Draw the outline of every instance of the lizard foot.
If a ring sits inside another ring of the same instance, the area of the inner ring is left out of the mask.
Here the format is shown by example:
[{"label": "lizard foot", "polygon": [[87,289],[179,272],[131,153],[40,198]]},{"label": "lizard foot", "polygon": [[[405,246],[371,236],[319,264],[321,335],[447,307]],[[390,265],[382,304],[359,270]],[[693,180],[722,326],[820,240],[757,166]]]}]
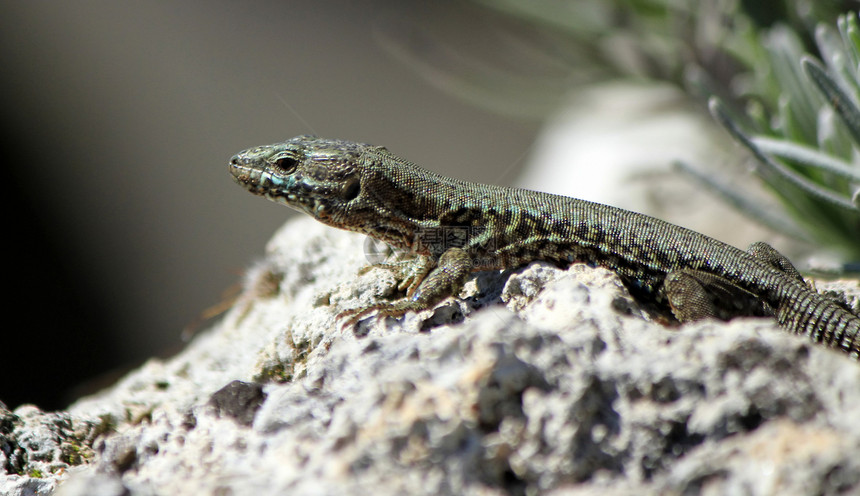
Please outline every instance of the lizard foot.
[{"label": "lizard foot", "polygon": [[428,308],[425,302],[421,302],[410,299],[404,299],[394,302],[385,302],[358,308],[345,310],[337,314],[336,320],[346,319],[341,322],[342,329],[354,325],[363,318],[375,312],[377,318],[386,317],[400,317],[411,311],[422,311]]}]

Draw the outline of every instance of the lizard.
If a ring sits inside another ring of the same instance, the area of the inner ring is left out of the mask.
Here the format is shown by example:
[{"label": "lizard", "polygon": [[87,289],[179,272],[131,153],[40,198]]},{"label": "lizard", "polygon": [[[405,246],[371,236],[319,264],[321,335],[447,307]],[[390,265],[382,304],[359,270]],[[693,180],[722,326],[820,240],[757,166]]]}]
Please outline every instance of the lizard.
[{"label": "lizard", "polygon": [[543,261],[566,267],[577,261],[614,270],[634,298],[649,303],[683,323],[708,318],[726,320],[739,316],[773,316],[782,328],[860,359],[860,316],[812,289],[787,258],[762,241],[745,251],[692,230],[650,216],[594,202],[530,190],[475,183],[443,176],[396,156],[383,146],[303,135],[275,144],[250,148],[231,157],[228,168],[235,181],[251,192],[308,214],[326,225],[365,234],[401,251],[401,258],[364,267],[361,273],[376,267],[392,270],[405,297],[343,312],[337,316],[353,324],[366,315],[401,316],[408,312],[429,309],[448,295],[457,295],[469,274],[476,271],[513,269],[534,261]]}]

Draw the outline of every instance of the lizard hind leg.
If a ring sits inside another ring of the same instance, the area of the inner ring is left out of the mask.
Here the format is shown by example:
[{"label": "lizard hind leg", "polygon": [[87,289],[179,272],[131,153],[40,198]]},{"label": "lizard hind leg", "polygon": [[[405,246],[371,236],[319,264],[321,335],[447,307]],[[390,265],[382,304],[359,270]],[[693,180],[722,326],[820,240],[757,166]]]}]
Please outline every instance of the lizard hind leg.
[{"label": "lizard hind leg", "polygon": [[756,295],[734,284],[727,279],[709,272],[690,269],[682,269],[671,272],[665,277],[663,289],[673,314],[681,322],[689,322],[709,318],[724,320],[742,316],[773,316],[773,310]]},{"label": "lizard hind leg", "polygon": [[755,242],[750,245],[747,251],[754,257],[760,261],[774,268],[799,281],[804,282],[803,277],[790,261],[790,260],[768,244],[763,242]]}]

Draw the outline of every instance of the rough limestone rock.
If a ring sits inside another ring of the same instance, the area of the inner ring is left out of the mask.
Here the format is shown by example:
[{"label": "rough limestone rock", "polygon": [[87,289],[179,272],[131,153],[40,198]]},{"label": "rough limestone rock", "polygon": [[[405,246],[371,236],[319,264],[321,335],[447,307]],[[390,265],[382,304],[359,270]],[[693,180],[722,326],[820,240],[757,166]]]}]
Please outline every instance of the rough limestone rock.
[{"label": "rough limestone rock", "polygon": [[634,302],[611,271],[576,265],[565,271],[539,262],[517,271],[478,274],[457,297],[444,301],[438,308],[398,319],[370,319],[343,329],[333,318],[339,311],[397,294],[391,274],[379,268],[357,276],[370,254],[365,239],[301,218],[286,224],[269,244],[265,259],[248,272],[245,291],[219,324],[196,337],[186,350],[168,360],[153,360],[102,393],[79,401],[64,412],[45,413],[32,406],[0,410],[0,494],[118,495],[445,494],[846,494],[860,492],[860,363],[789,334],[765,318],[669,326]]}]

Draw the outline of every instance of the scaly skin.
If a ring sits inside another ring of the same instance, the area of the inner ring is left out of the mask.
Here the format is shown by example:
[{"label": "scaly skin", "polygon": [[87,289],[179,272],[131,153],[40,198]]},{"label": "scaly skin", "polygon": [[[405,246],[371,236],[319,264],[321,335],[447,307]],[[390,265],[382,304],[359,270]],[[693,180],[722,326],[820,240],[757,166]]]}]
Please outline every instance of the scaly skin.
[{"label": "scaly skin", "polygon": [[396,271],[407,298],[344,312],[350,323],[374,311],[387,316],[429,308],[447,295],[455,294],[472,271],[514,268],[539,259],[563,266],[576,262],[604,266],[616,272],[635,297],[671,312],[682,323],[708,317],[724,319],[744,315],[773,315],[782,327],[860,359],[860,318],[811,289],[787,259],[764,243],[756,243],[748,253],[696,232],[648,216],[592,202],[533,191],[466,182],[430,172],[396,156],[383,147],[338,140],[301,136],[281,143],[253,148],[235,155],[228,166],[235,180],[253,193],[304,212],[327,225],[369,235],[409,254],[404,261],[377,265]]}]

